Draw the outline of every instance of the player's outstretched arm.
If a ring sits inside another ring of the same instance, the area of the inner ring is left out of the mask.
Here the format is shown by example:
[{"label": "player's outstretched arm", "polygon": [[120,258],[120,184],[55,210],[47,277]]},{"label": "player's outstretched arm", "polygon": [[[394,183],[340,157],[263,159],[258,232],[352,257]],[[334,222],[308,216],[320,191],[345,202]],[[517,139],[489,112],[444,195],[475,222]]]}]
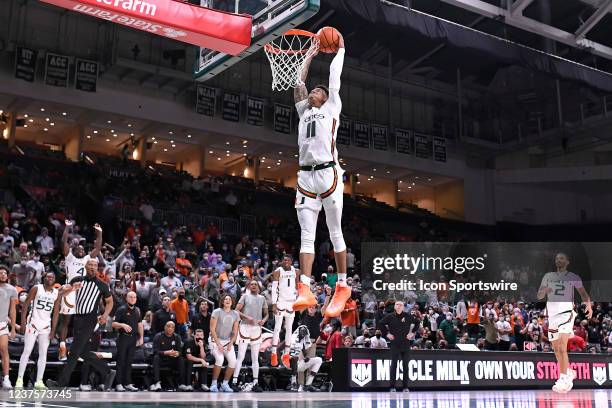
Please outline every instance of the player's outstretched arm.
[{"label": "player's outstretched arm", "polygon": [[343,67],[345,50],[343,35],[339,34],[339,48],[337,54],[333,59],[330,66],[329,83],[329,97],[327,102],[335,113],[339,114],[342,106],[339,93],[341,84],[341,76]]},{"label": "player's outstretched arm", "polygon": [[302,69],[300,79],[302,84],[294,88],[294,101],[296,104],[307,99],[308,97],[308,91],[305,84],[308,74],[311,62],[318,53],[319,52],[314,52],[310,57],[305,60],[304,65]]}]

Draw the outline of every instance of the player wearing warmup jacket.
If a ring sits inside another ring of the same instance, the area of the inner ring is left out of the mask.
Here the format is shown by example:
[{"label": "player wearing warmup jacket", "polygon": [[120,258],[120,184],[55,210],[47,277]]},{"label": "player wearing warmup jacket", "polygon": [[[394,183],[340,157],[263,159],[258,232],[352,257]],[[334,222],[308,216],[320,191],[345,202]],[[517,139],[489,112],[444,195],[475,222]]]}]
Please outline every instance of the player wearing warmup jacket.
[{"label": "player wearing warmup jacket", "polygon": [[259,365],[258,359],[260,346],[262,342],[262,327],[268,319],[268,305],[263,295],[259,294],[260,289],[258,281],[250,280],[248,287],[248,292],[243,295],[238,302],[235,310],[241,315],[241,320],[239,325],[238,344],[238,354],[236,362],[236,366],[233,375],[233,385],[237,386],[238,378],[243,361],[246,355],[247,348],[250,346],[251,352],[251,362],[253,378],[253,382],[243,386],[243,391],[264,392],[258,383]]},{"label": "player wearing warmup jacket", "polygon": [[[77,243],[71,249],[68,241],[68,237],[73,227],[73,222],[69,220],[65,220],[65,228],[62,236],[63,248],[63,252],[65,257],[66,277],[67,275],[66,283],[71,283],[72,279],[85,276],[85,266],[88,260],[97,258],[102,245],[102,229],[99,224],[95,224],[94,228],[96,235],[94,248],[89,254],[85,254],[85,249]],[[67,359],[67,351],[65,341],[67,337],[71,316],[75,314],[76,292],[72,291],[62,298],[60,313],[63,316],[60,331],[59,360],[63,361]]]},{"label": "player wearing warmup jacket", "polygon": [[549,272],[544,275],[537,295],[538,299],[547,298],[546,308],[549,322],[548,331],[548,337],[556,356],[559,366],[560,373],[559,378],[553,386],[552,390],[559,393],[567,393],[572,389],[574,380],[577,372],[569,368],[569,357],[567,351],[567,344],[569,339],[573,334],[574,321],[577,315],[574,309],[574,289],[578,291],[586,308],[586,315],[589,320],[593,314],[590,298],[583,285],[582,280],[579,276],[567,270],[569,263],[569,257],[563,253],[557,253],[555,257],[556,272]]},{"label": "player wearing warmup jacket", "polygon": [[[316,299],[310,289],[310,280],[315,253],[314,248],[317,219],[322,206],[325,211],[326,221],[334,251],[338,277],[334,295],[325,312],[325,317],[336,317],[341,314],[352,291],[346,282],[347,268],[347,254],[341,226],[343,203],[343,171],[338,162],[338,154],[335,143],[342,105],[340,97],[340,81],[345,52],[343,36],[339,35],[338,50],[330,66],[329,87],[318,85],[308,93],[306,86],[302,85],[295,88],[294,97],[299,118],[298,142],[299,148],[299,167],[295,207],[301,230],[301,245],[299,257],[302,274],[298,286],[298,298],[294,304],[293,310],[300,311],[316,304]],[[310,64],[315,54],[306,60],[301,75],[302,83],[306,80]]]},{"label": "player wearing warmup jacket", "polygon": [[[238,323],[240,319],[239,312],[232,310],[233,300],[230,295],[225,295],[221,300],[221,307],[214,310],[211,316],[210,325],[210,334],[209,345],[211,354],[215,357],[215,361],[212,373],[212,380],[210,392],[234,392],[229,385],[229,381],[232,376],[236,363],[236,357],[234,347],[238,334]],[[221,388],[219,389],[217,382],[223,365],[224,359],[228,362]]]},{"label": "player wearing warmup jacket", "polygon": [[[34,384],[34,389],[46,389],[43,379],[47,358],[47,352],[50,341],[54,335],[57,324],[61,299],[64,291],[55,287],[55,274],[50,272],[45,275],[43,284],[38,284],[31,289],[28,294],[21,311],[21,321],[27,323],[21,325],[21,329],[24,334],[24,348],[20,360],[17,379],[15,385],[16,388],[23,388],[23,378],[29,358],[36,342],[38,342],[38,356],[36,380]],[[31,303],[31,308],[28,314],[28,309]]]},{"label": "player wearing warmup jacket", "polygon": [[[8,283],[8,279],[9,271],[8,267],[4,265],[0,265],[0,357],[2,361],[2,372],[3,376],[2,385],[2,389],[13,389],[9,377],[9,367],[10,359],[8,345],[9,336],[13,340],[16,335],[16,304],[18,297],[16,288]],[[9,318],[10,320],[10,330],[9,327]]]},{"label": "player wearing warmup jacket", "polygon": [[[323,362],[321,357],[308,357],[308,350],[314,345],[310,337],[310,333],[306,325],[300,325],[294,332],[292,336],[292,343],[290,351],[292,376],[291,379],[291,387],[293,391],[319,391],[312,384]],[[306,370],[311,370],[305,382],[305,387],[297,384],[297,374],[300,372],[306,372]]]},{"label": "player wearing warmup jacket", "polygon": [[278,360],[277,349],[284,321],[285,337],[284,352],[282,358],[284,365],[289,369],[289,350],[291,345],[292,335],[291,336],[295,314],[293,306],[297,298],[297,287],[299,270],[294,268],[292,264],[292,257],[288,255],[284,255],[281,266],[272,273],[272,300],[275,323],[273,335],[271,361],[271,366],[278,366]]}]

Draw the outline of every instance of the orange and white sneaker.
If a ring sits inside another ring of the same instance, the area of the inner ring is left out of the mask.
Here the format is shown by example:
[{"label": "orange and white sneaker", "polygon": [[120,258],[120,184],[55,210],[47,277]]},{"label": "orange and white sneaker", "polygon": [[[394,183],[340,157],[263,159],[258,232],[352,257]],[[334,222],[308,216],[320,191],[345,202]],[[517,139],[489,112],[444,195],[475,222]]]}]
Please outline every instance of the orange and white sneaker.
[{"label": "orange and white sneaker", "polygon": [[67,350],[65,342],[60,342],[59,348],[58,359],[60,361],[66,361],[67,359]]},{"label": "orange and white sneaker", "polygon": [[336,287],[335,292],[330,302],[325,311],[325,317],[330,318],[338,317],[342,312],[345,308],[347,302],[351,295],[351,287],[347,285],[344,280],[336,282]]},{"label": "orange and white sneaker", "polygon": [[271,356],[271,366],[274,367],[278,366],[278,357],[277,353],[272,353]]},{"label": "orange and white sneaker", "polygon": [[283,364],[285,368],[290,369],[290,357],[288,353],[286,353],[282,355],[282,364]]},{"label": "orange and white sneaker", "polygon": [[317,300],[311,290],[309,286],[301,282],[298,282],[297,293],[298,291],[298,296],[293,306],[293,310],[299,312],[304,310],[311,306],[317,305]]}]

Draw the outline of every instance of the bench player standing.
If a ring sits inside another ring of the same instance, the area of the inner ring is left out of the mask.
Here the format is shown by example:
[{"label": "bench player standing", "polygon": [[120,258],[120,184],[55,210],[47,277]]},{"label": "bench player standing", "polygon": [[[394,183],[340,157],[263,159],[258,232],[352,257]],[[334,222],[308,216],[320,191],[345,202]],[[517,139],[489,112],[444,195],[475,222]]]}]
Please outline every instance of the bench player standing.
[{"label": "bench player standing", "polygon": [[[23,376],[25,372],[29,358],[36,342],[38,342],[38,356],[36,380],[34,384],[34,389],[46,389],[43,379],[47,358],[47,352],[50,341],[53,337],[56,329],[63,290],[54,287],[55,283],[55,273],[49,272],[45,274],[43,285],[42,283],[35,286],[30,290],[22,308],[21,315],[21,321],[26,323],[21,326],[22,333],[24,333],[24,348],[20,360],[18,375],[14,388],[23,388]],[[28,315],[28,310],[30,304],[33,305]]]},{"label": "bench player standing", "polygon": [[278,366],[278,360],[277,349],[280,338],[280,333],[283,327],[284,321],[285,337],[284,352],[282,356],[283,363],[288,369],[290,366],[290,359],[289,352],[292,340],[292,330],[295,314],[293,307],[297,297],[297,289],[296,291],[299,270],[294,268],[292,264],[293,260],[290,255],[285,255],[281,265],[272,274],[272,296],[273,311],[275,322],[272,344],[271,365]]},{"label": "bench player standing", "polygon": [[574,321],[577,315],[574,309],[574,288],[578,291],[586,308],[586,316],[590,319],[593,313],[590,298],[583,285],[582,280],[579,276],[567,270],[569,263],[569,257],[563,253],[557,253],[555,257],[556,272],[549,272],[544,275],[537,296],[539,300],[547,297],[546,308],[549,322],[548,331],[548,336],[554,351],[559,367],[559,378],[552,388],[554,392],[567,393],[573,388],[573,381],[576,376],[575,371],[569,368],[569,358],[567,350],[567,344],[569,339],[573,334]]},{"label": "bench player standing", "polygon": [[[9,277],[9,271],[8,267],[4,265],[0,265],[0,357],[2,361],[2,389],[13,389],[9,377],[9,369],[10,359],[8,345],[9,336],[13,340],[16,335],[16,304],[18,297],[17,292],[15,287],[9,284],[8,275]],[[11,328],[9,330],[9,319]]]},{"label": "bench player standing", "polygon": [[[295,87],[294,96],[297,111],[300,119],[298,134],[299,158],[300,171],[298,177],[295,207],[301,230],[300,267],[302,272],[298,286],[298,298],[293,306],[293,310],[300,311],[317,304],[316,299],[310,289],[310,281],[315,253],[314,247],[317,221],[320,210],[324,208],[330,239],[333,245],[338,277],[334,295],[325,312],[325,317],[338,317],[344,309],[345,304],[352,292],[346,282],[347,268],[346,246],[341,227],[341,221],[343,205],[343,170],[338,163],[338,154],[335,141],[342,105],[339,92],[345,51],[343,37],[338,33],[338,51],[330,66],[329,87],[318,85],[308,93],[306,85]],[[306,80],[310,64],[316,52],[305,64],[301,74],[302,83]]]},{"label": "bench player standing", "polygon": [[[89,259],[96,259],[102,245],[102,230],[98,223],[94,225],[96,236],[94,244],[94,248],[89,254],[85,254],[85,250],[81,244],[71,249],[68,240],[68,235],[72,230],[73,222],[69,220],[65,220],[65,228],[62,236],[63,250],[65,258],[66,275],[67,277],[66,282],[69,283],[75,278],[85,276],[85,265]],[[67,359],[66,339],[68,334],[68,328],[71,320],[71,316],[75,314],[76,292],[72,291],[63,297],[61,305],[60,314],[63,315],[60,331],[59,361],[63,361]]]}]

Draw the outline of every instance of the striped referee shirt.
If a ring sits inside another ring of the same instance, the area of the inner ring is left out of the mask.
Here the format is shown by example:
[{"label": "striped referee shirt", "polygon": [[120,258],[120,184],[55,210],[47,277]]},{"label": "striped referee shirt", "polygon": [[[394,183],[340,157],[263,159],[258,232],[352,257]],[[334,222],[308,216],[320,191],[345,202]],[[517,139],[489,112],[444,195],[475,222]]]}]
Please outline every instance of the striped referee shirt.
[{"label": "striped referee shirt", "polygon": [[[97,313],[97,308],[101,297],[106,298],[112,295],[107,284],[95,277],[91,279],[86,276],[82,278],[83,286],[77,291],[76,298],[76,315],[86,315],[94,313]],[[78,278],[72,281],[74,282],[78,281]]]}]

